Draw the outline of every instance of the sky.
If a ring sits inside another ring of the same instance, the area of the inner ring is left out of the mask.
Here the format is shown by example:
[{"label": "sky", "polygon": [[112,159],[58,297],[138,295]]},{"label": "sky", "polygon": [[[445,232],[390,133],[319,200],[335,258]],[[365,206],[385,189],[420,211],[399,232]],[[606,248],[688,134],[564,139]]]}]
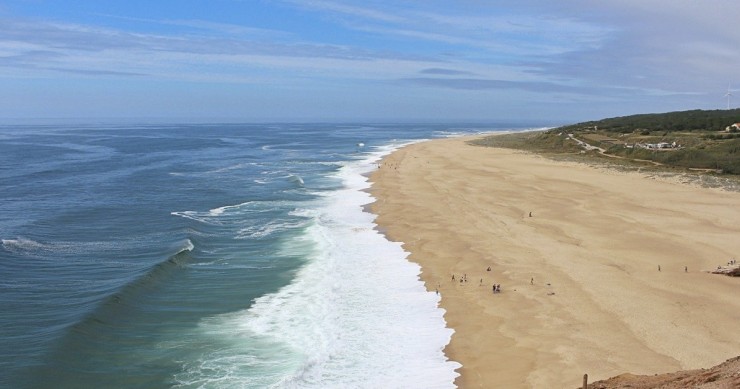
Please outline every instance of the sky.
[{"label": "sky", "polygon": [[398,0],[388,1],[366,0],[119,0],[0,0],[0,122],[20,118],[77,118],[166,119],[178,121],[313,122],[347,121],[496,122],[559,124],[633,114],[698,109],[724,109],[729,105],[734,108],[740,105],[740,0]]}]

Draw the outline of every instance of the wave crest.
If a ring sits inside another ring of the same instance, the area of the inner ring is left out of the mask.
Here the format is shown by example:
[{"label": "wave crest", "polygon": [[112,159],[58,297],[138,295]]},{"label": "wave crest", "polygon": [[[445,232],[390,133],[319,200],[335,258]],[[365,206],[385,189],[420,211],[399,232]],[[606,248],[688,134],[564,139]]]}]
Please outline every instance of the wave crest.
[{"label": "wave crest", "polygon": [[44,250],[48,250],[48,246],[36,241],[29,239],[19,237],[15,239],[2,239],[2,246],[7,250],[11,252],[18,253],[32,251]]},{"label": "wave crest", "polygon": [[23,237],[18,237],[14,239],[2,239],[2,247],[9,252],[19,255],[26,256],[44,256],[52,254],[87,254],[102,251],[124,251],[129,249],[137,241],[86,241],[78,242],[64,241],[42,242]]}]

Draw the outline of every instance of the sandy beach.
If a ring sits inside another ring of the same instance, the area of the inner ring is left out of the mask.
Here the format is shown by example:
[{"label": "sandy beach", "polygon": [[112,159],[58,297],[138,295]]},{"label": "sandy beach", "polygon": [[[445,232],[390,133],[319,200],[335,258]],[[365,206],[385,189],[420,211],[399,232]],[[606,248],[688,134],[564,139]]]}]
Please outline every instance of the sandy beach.
[{"label": "sandy beach", "polygon": [[[740,194],[645,177],[637,173],[619,172],[572,162],[560,162],[520,151],[466,145],[467,137],[414,143],[387,156],[372,177],[372,193],[377,200],[371,207],[380,227],[392,241],[403,242],[411,261],[421,264],[421,276],[430,291],[439,290],[448,325],[456,331],[445,353],[463,366],[456,384],[462,388],[580,388],[584,372],[593,381],[624,373],[649,374],[713,366],[740,353],[740,279],[707,273],[740,255]],[[492,284],[501,284],[501,293],[492,293]]]}]

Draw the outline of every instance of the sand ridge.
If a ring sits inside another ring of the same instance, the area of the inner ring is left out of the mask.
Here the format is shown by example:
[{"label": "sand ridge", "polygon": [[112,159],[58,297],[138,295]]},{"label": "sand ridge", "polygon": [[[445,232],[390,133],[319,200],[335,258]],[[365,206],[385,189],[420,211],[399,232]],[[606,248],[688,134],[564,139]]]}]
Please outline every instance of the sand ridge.
[{"label": "sand ridge", "polygon": [[[371,177],[376,202],[370,206],[380,226],[391,240],[403,242],[411,260],[422,265],[422,277],[429,290],[439,289],[448,325],[456,331],[445,353],[462,364],[459,387],[513,388],[578,387],[585,372],[595,381],[623,373],[648,374],[712,366],[740,353],[740,279],[705,273],[740,253],[740,194],[648,179],[636,173],[605,172],[583,164],[555,161],[520,151],[466,145],[466,137],[410,144],[386,157]],[[492,294],[491,284],[501,284],[502,293]],[[459,283],[459,278],[466,274],[468,282]]]}]

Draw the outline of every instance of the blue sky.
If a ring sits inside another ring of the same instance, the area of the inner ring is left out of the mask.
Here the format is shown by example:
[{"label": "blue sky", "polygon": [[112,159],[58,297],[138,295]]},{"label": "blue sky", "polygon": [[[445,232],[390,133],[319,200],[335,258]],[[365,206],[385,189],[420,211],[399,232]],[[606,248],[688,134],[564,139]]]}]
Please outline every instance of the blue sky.
[{"label": "blue sky", "polygon": [[440,0],[350,1],[328,0],[187,0],[171,1],[5,0],[0,3],[0,121],[16,118],[107,118],[240,121],[507,121],[554,124],[638,113],[727,108],[727,86],[740,88],[740,1],[730,0],[562,0],[554,1]]}]

